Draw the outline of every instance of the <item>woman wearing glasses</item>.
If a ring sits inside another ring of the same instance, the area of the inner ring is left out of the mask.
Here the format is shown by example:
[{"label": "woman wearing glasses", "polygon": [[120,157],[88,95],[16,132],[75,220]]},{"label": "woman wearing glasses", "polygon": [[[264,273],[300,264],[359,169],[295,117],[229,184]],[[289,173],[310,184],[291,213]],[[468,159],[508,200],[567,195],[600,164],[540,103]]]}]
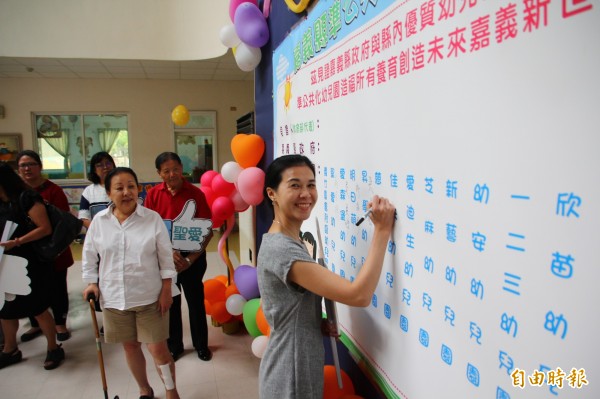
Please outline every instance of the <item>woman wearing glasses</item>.
[{"label": "woman wearing glasses", "polygon": [[[67,286],[67,269],[75,263],[70,249],[70,247],[55,259],[52,272],[50,276],[50,303],[56,326],[56,333],[58,341],[66,341],[72,336],[66,326],[67,316],[69,308],[69,302]],[[40,194],[45,201],[65,211],[70,211],[68,200],[63,190],[59,186],[43,177],[41,172],[43,168],[39,154],[31,150],[25,150],[18,153],[16,159],[20,176],[31,188]],[[43,334],[35,318],[30,316],[31,328],[21,335],[21,341],[27,342]]]},{"label": "woman wearing glasses", "polygon": [[[17,333],[19,326],[19,319],[29,316],[34,315],[47,341],[47,354],[43,367],[48,370],[54,369],[60,365],[65,357],[64,349],[55,340],[56,328],[52,315],[49,311],[51,286],[48,282],[51,269],[50,264],[38,260],[30,243],[51,234],[52,230],[41,196],[30,188],[8,164],[0,162],[0,231],[4,230],[5,222],[10,221],[17,223],[17,228],[8,240],[0,243],[6,254],[26,259],[26,267],[31,289],[27,295],[16,295],[14,300],[4,302],[4,306],[0,309],[0,319],[5,337],[5,344],[0,356],[0,369],[20,362],[23,357],[17,342]],[[36,226],[32,230],[28,226],[28,219]]]},{"label": "woman wearing glasses", "polygon": [[109,153],[103,151],[93,155],[90,162],[90,167],[88,175],[88,179],[93,183],[85,188],[81,196],[79,212],[78,218],[83,221],[83,225],[88,229],[95,214],[108,207],[110,200],[106,192],[105,186],[105,179],[108,173],[116,167],[113,159]]}]

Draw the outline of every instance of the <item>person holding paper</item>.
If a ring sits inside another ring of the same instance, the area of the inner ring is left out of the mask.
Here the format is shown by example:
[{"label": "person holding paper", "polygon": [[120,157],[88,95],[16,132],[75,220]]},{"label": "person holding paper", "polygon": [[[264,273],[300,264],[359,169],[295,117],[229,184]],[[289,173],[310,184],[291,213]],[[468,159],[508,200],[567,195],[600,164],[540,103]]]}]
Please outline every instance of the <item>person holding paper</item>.
[{"label": "person holding paper", "polygon": [[167,343],[169,319],[169,309],[173,303],[171,287],[172,280],[176,275],[168,232],[160,216],[155,212],[138,205],[138,182],[136,174],[129,168],[117,167],[106,176],[106,190],[112,202],[108,208],[97,214],[90,225],[82,253],[82,278],[88,285],[83,292],[84,299],[88,300],[89,296],[100,298],[105,329],[104,338],[107,343],[121,343],[131,372],[139,387],[140,398],[152,399],[155,395],[147,377],[145,357],[141,345],[145,343],[165,386],[167,399],[179,398],[175,382],[175,364],[168,350]]},{"label": "person holding paper", "polygon": [[323,297],[352,306],[368,306],[378,283],[388,242],[392,232],[395,218],[395,208],[388,199],[374,195],[368,205],[371,210],[370,216],[374,226],[373,238],[365,261],[353,282],[339,276],[318,264],[308,252],[300,237],[300,229],[303,222],[309,218],[318,198],[315,177],[315,166],[307,157],[300,155],[285,155],[274,160],[265,171],[265,198],[274,210],[274,220],[269,230],[263,237],[257,260],[258,278],[263,311],[271,329],[268,345],[261,362],[259,374],[260,399],[317,399],[323,396],[324,351],[322,337],[322,313],[321,302]]},{"label": "person holding paper", "polygon": [[[74,264],[71,248],[68,248],[55,259],[50,276],[51,295],[50,300],[51,307],[56,326],[57,341],[67,341],[72,335],[66,326],[69,307],[69,302],[67,282],[67,276],[68,268]],[[68,200],[62,188],[42,176],[43,165],[38,153],[32,150],[23,150],[17,154],[16,159],[20,176],[28,185],[41,195],[44,200],[60,209],[70,212]],[[41,330],[35,318],[30,315],[31,328],[20,336],[24,343],[31,340],[41,334]]]},{"label": "person holding paper", "polygon": [[[0,162],[0,232],[4,230],[6,223],[10,221],[19,224],[10,239],[1,240],[0,244],[4,249],[4,254],[20,257],[27,260],[27,274],[30,280],[30,293],[26,295],[17,295],[14,300],[5,302],[0,312],[0,318],[5,337],[4,347],[0,355],[0,369],[22,361],[22,354],[17,345],[17,333],[19,326],[19,319],[29,316],[34,315],[47,341],[47,354],[43,367],[48,370],[57,368],[66,357],[63,348],[56,343],[56,327],[53,317],[48,309],[50,305],[50,284],[48,283],[52,265],[38,260],[30,243],[51,234],[52,229],[42,197],[30,188],[8,164]],[[35,226],[31,229],[30,221]]]}]

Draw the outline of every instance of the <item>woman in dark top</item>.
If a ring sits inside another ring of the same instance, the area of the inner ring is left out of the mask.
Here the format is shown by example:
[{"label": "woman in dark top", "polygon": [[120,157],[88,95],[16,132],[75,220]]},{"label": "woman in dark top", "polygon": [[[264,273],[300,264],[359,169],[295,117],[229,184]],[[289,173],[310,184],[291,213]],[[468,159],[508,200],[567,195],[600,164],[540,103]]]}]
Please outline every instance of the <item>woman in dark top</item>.
[{"label": "woman in dark top", "polygon": [[[56,326],[56,333],[58,341],[64,341],[72,337],[66,326],[69,304],[67,281],[67,269],[75,263],[69,247],[54,260],[50,275],[50,284],[51,288],[50,299],[50,305]],[[19,174],[24,181],[33,189],[42,196],[44,200],[60,209],[70,212],[70,208],[67,197],[61,187],[42,176],[43,166],[39,154],[31,150],[23,150],[16,156]],[[35,338],[43,333],[34,317],[30,316],[31,329],[21,335],[21,340],[25,342]]]},{"label": "woman in dark top", "polygon": [[[56,342],[56,327],[52,316],[48,310],[49,304],[49,297],[48,276],[52,265],[38,260],[30,243],[51,234],[52,230],[41,196],[34,191],[29,189],[25,182],[6,164],[2,163],[0,167],[0,231],[3,231],[7,221],[16,222],[18,226],[12,236],[6,241],[0,243],[4,248],[4,254],[25,258],[28,262],[26,267],[30,281],[31,292],[27,295],[17,295],[13,301],[6,301],[0,312],[0,320],[5,337],[5,344],[3,350],[0,354],[0,369],[19,362],[23,359],[22,354],[18,348],[16,335],[19,325],[19,319],[34,314],[47,341],[47,354],[43,367],[48,370],[58,367],[64,359],[64,351]],[[28,229],[28,218],[36,227]]]}]

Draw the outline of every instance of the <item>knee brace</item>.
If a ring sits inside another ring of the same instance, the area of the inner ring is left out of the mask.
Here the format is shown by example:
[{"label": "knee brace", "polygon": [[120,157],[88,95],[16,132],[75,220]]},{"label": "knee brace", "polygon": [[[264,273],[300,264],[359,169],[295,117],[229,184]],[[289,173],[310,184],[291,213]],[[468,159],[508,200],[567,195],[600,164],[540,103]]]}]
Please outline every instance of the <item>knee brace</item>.
[{"label": "knee brace", "polygon": [[166,364],[158,366],[161,372],[161,376],[166,389],[171,390],[175,388],[175,385],[172,376],[169,363]]}]

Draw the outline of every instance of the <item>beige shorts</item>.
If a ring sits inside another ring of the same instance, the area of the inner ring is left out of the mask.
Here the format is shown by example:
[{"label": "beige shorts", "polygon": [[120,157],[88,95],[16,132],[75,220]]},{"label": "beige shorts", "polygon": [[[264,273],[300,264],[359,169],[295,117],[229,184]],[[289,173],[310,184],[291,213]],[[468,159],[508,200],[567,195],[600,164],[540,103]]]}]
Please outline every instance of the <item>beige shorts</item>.
[{"label": "beige shorts", "polygon": [[152,304],[136,307],[126,310],[120,310],[109,308],[103,308],[104,341],[108,343],[118,343],[136,341],[143,343],[155,343],[163,341],[167,339],[169,335],[169,313],[161,314],[158,308],[158,302]]}]

